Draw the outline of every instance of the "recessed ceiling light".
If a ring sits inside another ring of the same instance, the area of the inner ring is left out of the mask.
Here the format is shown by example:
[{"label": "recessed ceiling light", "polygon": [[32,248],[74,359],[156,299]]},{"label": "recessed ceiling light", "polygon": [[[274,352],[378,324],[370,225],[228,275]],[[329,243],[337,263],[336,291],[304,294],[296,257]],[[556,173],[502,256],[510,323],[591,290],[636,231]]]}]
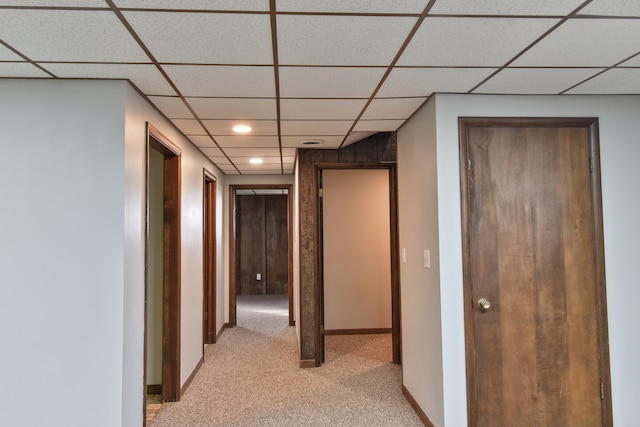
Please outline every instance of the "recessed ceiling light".
[{"label": "recessed ceiling light", "polygon": [[236,125],[232,128],[234,132],[239,133],[246,133],[251,132],[252,128],[250,126],[246,125]]},{"label": "recessed ceiling light", "polygon": [[263,162],[263,159],[259,158],[251,158],[249,161],[250,163],[255,165],[264,163]]},{"label": "recessed ceiling light", "polygon": [[324,140],[316,139],[305,140],[301,141],[301,144],[304,145],[319,145],[324,143]]}]

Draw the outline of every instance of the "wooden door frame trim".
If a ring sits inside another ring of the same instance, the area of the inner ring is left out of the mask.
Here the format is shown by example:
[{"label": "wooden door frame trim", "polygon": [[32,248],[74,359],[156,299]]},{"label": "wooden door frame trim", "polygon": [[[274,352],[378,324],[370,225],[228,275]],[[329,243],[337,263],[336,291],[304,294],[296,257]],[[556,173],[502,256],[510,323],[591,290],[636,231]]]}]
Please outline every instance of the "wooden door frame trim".
[{"label": "wooden door frame trim", "polygon": [[322,299],[321,273],[320,222],[320,208],[319,193],[320,173],[324,170],[353,169],[359,170],[374,169],[385,169],[389,171],[389,196],[390,218],[390,249],[392,324],[392,353],[393,363],[398,364],[402,363],[401,345],[402,341],[401,326],[399,255],[399,239],[397,195],[397,164],[380,162],[364,163],[325,163],[321,162],[314,165],[313,186],[315,207],[314,212],[315,216],[314,221],[316,225],[314,229],[315,261],[314,304],[315,350],[315,366],[320,366],[322,362],[322,312],[323,308]]},{"label": "wooden door frame trim", "polygon": [[293,286],[293,184],[244,184],[242,185],[229,185],[229,294],[229,326],[233,327],[237,324],[236,301],[237,284],[236,257],[236,202],[236,190],[254,189],[258,190],[279,189],[287,190],[288,202],[288,272],[289,275],[288,286],[289,324],[292,327],[295,323],[294,315]]},{"label": "wooden door frame trim", "polygon": [[[181,150],[152,125],[146,122],[145,161],[145,272],[144,285],[146,302],[148,285],[147,281],[148,263],[149,207],[149,154],[152,146],[160,151],[165,157],[164,168],[165,199],[164,203],[163,270],[163,315],[162,372],[163,378],[162,389],[163,401],[176,401],[180,399],[180,344],[181,272],[181,234],[180,230],[181,190]],[[144,388],[146,391],[146,367],[147,309],[145,301],[144,316]]]},{"label": "wooden door frame trim", "polygon": [[462,235],[463,286],[467,390],[467,403],[468,425],[472,426],[477,424],[475,369],[474,309],[473,290],[471,278],[470,215],[468,156],[467,145],[469,127],[582,127],[588,130],[592,171],[590,181],[593,208],[595,264],[595,283],[598,288],[595,293],[598,300],[597,314],[600,369],[601,381],[604,385],[602,404],[602,426],[613,426],[612,409],[609,348],[605,274],[604,239],[600,166],[598,118],[588,117],[584,118],[532,117],[458,117],[459,135],[459,152]]},{"label": "wooden door frame trim", "polygon": [[[217,247],[216,243],[217,239],[216,219],[217,213],[217,188],[218,184],[215,176],[205,168],[203,168],[203,340],[205,344],[215,343],[217,338],[216,329],[217,305]],[[213,185],[212,196],[208,193],[208,185]],[[205,318],[205,311],[208,307],[207,316]]]}]

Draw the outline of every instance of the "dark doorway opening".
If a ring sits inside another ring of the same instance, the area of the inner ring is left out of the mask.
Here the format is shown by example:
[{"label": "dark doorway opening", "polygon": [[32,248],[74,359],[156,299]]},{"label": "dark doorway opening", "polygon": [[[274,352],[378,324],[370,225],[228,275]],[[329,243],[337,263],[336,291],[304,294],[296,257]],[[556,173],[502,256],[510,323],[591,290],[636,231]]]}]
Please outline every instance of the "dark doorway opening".
[{"label": "dark doorway opening", "polygon": [[[294,325],[293,310],[293,260],[292,220],[293,216],[292,185],[232,185],[229,192],[230,200],[230,219],[233,224],[230,228],[229,325],[236,326],[237,319],[236,297],[242,292],[248,294],[258,294],[282,293],[287,295],[289,310],[289,325]],[[283,210],[285,217],[277,213]],[[282,251],[286,251],[286,256],[282,256]],[[286,221],[283,228],[282,220]]]}]

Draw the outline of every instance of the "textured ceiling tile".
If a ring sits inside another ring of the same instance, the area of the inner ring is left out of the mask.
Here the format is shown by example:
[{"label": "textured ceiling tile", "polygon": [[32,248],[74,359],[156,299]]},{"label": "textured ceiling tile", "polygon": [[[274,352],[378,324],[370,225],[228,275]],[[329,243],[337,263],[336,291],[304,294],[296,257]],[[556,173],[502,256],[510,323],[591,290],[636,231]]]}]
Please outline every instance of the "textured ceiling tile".
[{"label": "textured ceiling tile", "polygon": [[361,65],[388,66],[402,45],[416,21],[416,18],[384,17],[305,16],[287,15],[277,17],[278,51],[279,63],[285,65]]},{"label": "textured ceiling tile", "polygon": [[281,96],[285,98],[369,98],[384,74],[386,68],[346,68],[324,67],[282,67],[279,72]]},{"label": "textured ceiling tile", "polygon": [[270,20],[269,15],[245,14],[181,13],[143,12],[125,12],[126,18],[148,48],[159,62],[226,64],[273,64]]},{"label": "textured ceiling tile", "polygon": [[337,136],[346,134],[353,123],[353,121],[282,121],[281,125],[282,135],[314,136],[327,135],[332,135]]},{"label": "textured ceiling tile", "polygon": [[640,67],[640,55],[638,55],[621,64],[620,65],[620,66],[625,67]]},{"label": "textured ceiling tile", "polygon": [[545,15],[550,16],[567,15],[578,7],[585,0],[537,0],[533,1],[495,0],[438,0],[430,12],[432,14],[452,14],[475,15]]},{"label": "textured ceiling tile", "polygon": [[345,13],[370,13],[421,14],[429,0],[387,0],[383,1],[377,0],[326,0],[322,1],[312,0],[277,0],[277,11],[281,12],[285,11],[290,12],[322,12]]},{"label": "textured ceiling tile", "polygon": [[388,99],[374,99],[370,104],[362,117],[363,120],[380,119],[407,119],[425,102],[427,98],[390,98]]},{"label": "textured ceiling tile", "polygon": [[366,102],[366,99],[350,99],[346,100],[342,99],[281,99],[281,117],[286,120],[307,119],[351,120],[355,120],[362,110]]},{"label": "textured ceiling tile", "polygon": [[[9,49],[2,45],[0,45],[0,61],[24,61],[24,59]],[[0,33],[1,35],[1,30]]]},{"label": "textured ceiling tile", "polygon": [[206,135],[206,131],[202,127],[195,119],[175,119],[171,121],[175,125],[186,135]]},{"label": "textured ceiling tile", "polygon": [[345,146],[362,140],[367,137],[371,136],[378,132],[375,131],[367,131],[363,132],[353,132],[346,138],[345,142]]},{"label": "textured ceiling tile", "polygon": [[601,69],[567,68],[558,69],[522,68],[511,68],[502,71],[474,91],[474,93],[517,94],[557,94],[593,75],[601,71]]},{"label": "textured ceiling tile", "polygon": [[150,96],[149,99],[168,119],[190,119],[194,118],[193,114],[189,110],[181,99],[177,97],[154,96]]},{"label": "textured ceiling tile", "polygon": [[26,77],[30,78],[35,77],[39,77],[46,78],[51,76],[32,64],[24,62],[0,62],[0,77]]},{"label": "textured ceiling tile", "polygon": [[107,6],[103,0],[2,0],[1,4],[4,6],[20,6],[53,7],[77,7],[106,8]]},{"label": "textured ceiling tile", "polygon": [[565,23],[525,53],[511,65],[520,66],[610,66],[638,52],[640,48],[638,41],[640,37],[640,23],[635,20],[579,19],[572,19]]},{"label": "textured ceiling tile", "polygon": [[203,122],[211,134],[215,136],[230,135],[230,136],[234,135],[233,126],[240,124],[248,124],[252,129],[252,133],[258,135],[266,135],[277,136],[277,123],[275,120],[271,121],[267,120],[262,121],[254,120],[203,120]]},{"label": "textured ceiling tile", "polygon": [[381,97],[395,97],[428,96],[435,92],[442,92],[465,93],[471,89],[497,69],[495,68],[395,68],[391,72],[379,91],[376,96]]},{"label": "textured ceiling tile", "polygon": [[221,149],[217,148],[204,147],[199,149],[207,156],[210,157],[219,157],[222,159],[219,161],[229,163],[224,156]]},{"label": "textured ceiling tile", "polygon": [[[302,149],[306,148],[331,149],[339,147],[343,139],[343,136],[322,136],[317,138],[313,138],[300,136],[282,136],[282,143],[283,147],[289,147],[292,149],[298,148]],[[302,142],[310,140],[310,139],[319,140],[323,143],[316,145],[309,145],[309,146],[302,144]]]},{"label": "textured ceiling tile", "polygon": [[114,3],[121,8],[146,8],[169,9],[194,10],[220,10],[243,11],[269,11],[269,0],[218,0],[214,1],[190,0],[153,0],[152,2],[148,0],[114,0]]},{"label": "textured ceiling tile", "polygon": [[203,119],[230,119],[234,118],[241,119],[276,119],[277,115],[275,99],[237,98],[187,98],[187,100],[199,117]]},{"label": "textured ceiling tile", "polygon": [[144,93],[152,95],[175,95],[175,92],[155,66],[148,64],[78,64],[56,63],[41,64],[57,76],[63,78],[89,78],[112,79],[128,79]]},{"label": "textured ceiling tile", "polygon": [[201,148],[207,147],[212,148],[216,148],[216,145],[208,135],[193,135],[189,136],[189,138],[195,145]]},{"label": "textured ceiling tile", "polygon": [[134,62],[148,62],[149,59],[112,11],[42,10],[3,10],[0,14],[0,38],[32,60],[39,61]]},{"label": "textured ceiling tile", "polygon": [[360,120],[354,128],[354,131],[359,131],[357,132],[365,131],[388,132],[397,130],[404,122],[404,120]]},{"label": "textured ceiling tile", "polygon": [[274,71],[272,67],[226,66],[195,66],[163,65],[164,69],[181,92],[183,96],[192,97],[204,96],[221,97],[264,97],[271,98],[275,97]]},{"label": "textured ceiling tile", "polygon": [[266,156],[279,157],[280,155],[279,148],[250,147],[242,147],[238,148],[230,147],[225,147],[224,152],[230,157],[257,157]]},{"label": "textured ceiling tile", "polygon": [[640,95],[640,69],[636,68],[628,68],[626,69],[611,69],[600,75],[567,92],[570,94],[633,94]]},{"label": "textured ceiling tile", "polygon": [[581,15],[592,15],[615,16],[629,16],[640,17],[640,3],[636,0],[594,0],[578,13]]},{"label": "textured ceiling tile", "polygon": [[226,135],[219,135],[214,137],[218,143],[222,147],[279,147],[278,136],[248,136]]},{"label": "textured ceiling tile", "polygon": [[407,66],[502,66],[559,21],[555,19],[484,18],[427,18],[423,23],[399,60],[398,65]]}]

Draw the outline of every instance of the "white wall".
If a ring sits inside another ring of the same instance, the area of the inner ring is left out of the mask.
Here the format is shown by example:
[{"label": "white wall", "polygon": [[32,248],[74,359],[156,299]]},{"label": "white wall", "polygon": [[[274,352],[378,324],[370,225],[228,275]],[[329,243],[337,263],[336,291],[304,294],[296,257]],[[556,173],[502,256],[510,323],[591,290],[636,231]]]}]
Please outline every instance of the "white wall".
[{"label": "white wall", "polygon": [[[126,147],[127,164],[125,205],[127,222],[126,239],[130,244],[126,247],[125,258],[131,272],[125,279],[125,318],[124,333],[125,349],[124,358],[123,425],[139,426],[142,422],[141,404],[136,397],[142,394],[143,357],[142,352],[143,326],[144,268],[144,177],[145,123],[148,122],[181,150],[181,320],[181,344],[180,385],[184,384],[203,356],[202,329],[203,287],[203,170],[207,169],[217,180],[218,185],[224,185],[224,177],[215,166],[160,114],[138,95],[132,87],[126,86]],[[221,263],[221,230],[218,229],[218,249],[217,286],[224,288],[224,273],[227,267]],[[217,223],[221,225],[222,197],[217,198],[218,213]],[[226,310],[220,299],[216,307],[219,312]]]},{"label": "white wall", "polygon": [[390,236],[389,175],[388,169],[325,169],[322,174],[323,198],[322,208],[324,305],[324,327],[328,330],[363,329],[378,329],[391,328],[391,269]]},{"label": "white wall", "polygon": [[[640,156],[638,137],[640,133],[640,96],[507,96],[437,95],[435,99],[437,143],[437,164],[438,224],[440,239],[439,244],[442,326],[444,421],[435,425],[459,426],[466,425],[466,386],[464,345],[460,193],[458,133],[458,116],[598,117],[600,134],[606,274],[614,425],[640,425],[640,417],[635,407],[636,385],[640,380],[640,367],[636,362],[640,357],[640,342],[637,338],[635,309],[640,298],[640,288],[634,266],[640,256],[637,243],[640,239],[640,224],[635,219],[640,203],[636,186],[638,179],[636,161]],[[399,153],[405,148],[404,126],[399,134]],[[418,126],[423,117],[419,112],[406,126]],[[422,180],[419,173],[410,173],[409,179]],[[429,304],[424,300],[420,309],[429,309]],[[403,305],[403,317],[411,315]],[[412,376],[405,364],[405,376]],[[401,225],[405,214],[401,208]],[[403,287],[412,286],[403,280]]]},{"label": "white wall", "polygon": [[0,425],[7,426],[115,426],[121,424],[123,375],[122,369],[124,245],[124,110],[125,86],[116,82],[70,82],[43,80],[0,80],[0,201],[0,382]]},{"label": "white wall", "polygon": [[[437,173],[436,161],[435,102],[429,102],[404,126],[398,131],[398,189],[400,250],[406,253],[406,262],[400,261],[402,325],[403,384],[436,426],[444,426],[443,375],[441,317],[443,308],[441,304],[440,289]],[[424,268],[424,250],[430,250],[431,268]]]}]

